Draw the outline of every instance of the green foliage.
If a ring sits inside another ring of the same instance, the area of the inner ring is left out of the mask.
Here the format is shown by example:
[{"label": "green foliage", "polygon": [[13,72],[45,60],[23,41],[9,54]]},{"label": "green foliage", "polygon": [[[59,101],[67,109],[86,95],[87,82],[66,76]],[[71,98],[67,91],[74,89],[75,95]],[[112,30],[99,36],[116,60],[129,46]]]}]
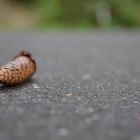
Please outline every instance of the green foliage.
[{"label": "green foliage", "polygon": [[[36,7],[40,14],[41,19],[39,24],[45,26],[52,24],[52,25],[56,24],[64,26],[65,24],[66,26],[73,25],[86,25],[94,27],[97,26],[101,27],[101,26],[105,27],[112,26],[136,27],[140,27],[140,0],[35,0]],[[28,1],[26,0],[16,0],[19,1]],[[32,0],[27,0],[32,2],[34,1]]]}]

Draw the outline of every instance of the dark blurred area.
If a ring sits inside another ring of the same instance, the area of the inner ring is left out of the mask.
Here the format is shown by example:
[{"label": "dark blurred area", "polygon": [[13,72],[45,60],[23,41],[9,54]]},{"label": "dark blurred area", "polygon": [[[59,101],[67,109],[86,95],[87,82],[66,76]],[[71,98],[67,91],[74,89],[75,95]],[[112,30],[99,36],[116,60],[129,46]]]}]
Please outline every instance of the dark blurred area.
[{"label": "dark blurred area", "polygon": [[139,28],[140,26],[140,0],[0,0],[0,28],[9,28],[7,29],[13,28],[26,29],[33,28],[53,28],[55,27],[60,28],[67,28],[71,27],[78,28],[114,28],[118,27],[127,28]]}]

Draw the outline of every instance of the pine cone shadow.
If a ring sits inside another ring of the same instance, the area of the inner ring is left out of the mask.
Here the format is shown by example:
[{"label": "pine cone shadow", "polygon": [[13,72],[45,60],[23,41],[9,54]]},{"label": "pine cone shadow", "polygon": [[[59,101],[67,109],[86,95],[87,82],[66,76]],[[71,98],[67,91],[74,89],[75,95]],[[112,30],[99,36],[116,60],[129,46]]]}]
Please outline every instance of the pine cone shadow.
[{"label": "pine cone shadow", "polygon": [[14,90],[14,91],[25,88],[30,86],[37,81],[36,80],[35,78],[31,78],[27,80],[22,83],[14,85],[6,85],[0,84],[0,91],[3,91],[1,92],[0,93],[1,94],[3,94],[5,91],[10,90]]}]

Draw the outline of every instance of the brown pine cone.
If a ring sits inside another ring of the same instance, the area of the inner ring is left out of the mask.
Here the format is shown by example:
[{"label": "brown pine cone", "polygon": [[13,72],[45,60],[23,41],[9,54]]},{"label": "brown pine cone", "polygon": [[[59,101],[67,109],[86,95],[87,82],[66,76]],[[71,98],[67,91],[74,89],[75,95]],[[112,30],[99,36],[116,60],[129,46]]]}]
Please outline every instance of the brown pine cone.
[{"label": "brown pine cone", "polygon": [[33,61],[31,54],[29,52],[25,51],[21,51],[18,55],[15,55],[17,56],[13,58],[13,60],[0,67],[0,83],[7,85],[14,85],[19,84],[30,78],[36,71],[36,63],[34,59]]}]

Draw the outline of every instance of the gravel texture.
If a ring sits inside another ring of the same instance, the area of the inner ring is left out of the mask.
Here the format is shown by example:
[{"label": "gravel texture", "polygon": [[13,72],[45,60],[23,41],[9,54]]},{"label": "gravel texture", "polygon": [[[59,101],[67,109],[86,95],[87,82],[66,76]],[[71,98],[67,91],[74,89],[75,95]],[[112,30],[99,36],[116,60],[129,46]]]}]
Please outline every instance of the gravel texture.
[{"label": "gravel texture", "polygon": [[125,32],[106,32],[55,32],[40,33],[38,32],[28,33],[24,32],[20,33],[12,33],[0,32],[0,63],[1,65],[11,59],[15,54],[21,50],[27,50],[31,52],[36,60],[38,65],[38,69],[36,74],[32,79],[21,85],[12,87],[0,86],[0,140],[140,140],[140,34],[137,32]]}]

